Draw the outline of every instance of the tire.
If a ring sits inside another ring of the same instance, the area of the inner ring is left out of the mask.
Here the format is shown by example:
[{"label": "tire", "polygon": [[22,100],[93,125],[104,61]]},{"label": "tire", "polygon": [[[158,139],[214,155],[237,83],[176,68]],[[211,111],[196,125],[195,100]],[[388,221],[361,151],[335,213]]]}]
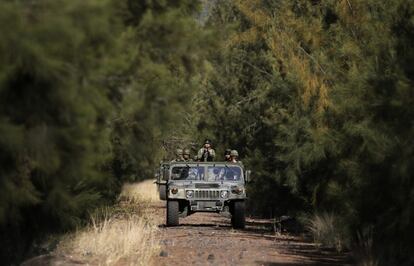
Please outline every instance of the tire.
[{"label": "tire", "polygon": [[231,222],[232,220],[232,225],[234,229],[244,229],[245,227],[245,202],[243,201],[235,201],[234,203],[234,207]]},{"label": "tire", "polygon": [[179,202],[177,201],[169,201],[171,200],[167,201],[167,205],[166,222],[167,226],[178,226],[179,224]]},{"label": "tire", "polygon": [[166,200],[167,198],[167,192],[166,185],[164,184],[160,184],[159,187],[159,196],[160,200]]}]

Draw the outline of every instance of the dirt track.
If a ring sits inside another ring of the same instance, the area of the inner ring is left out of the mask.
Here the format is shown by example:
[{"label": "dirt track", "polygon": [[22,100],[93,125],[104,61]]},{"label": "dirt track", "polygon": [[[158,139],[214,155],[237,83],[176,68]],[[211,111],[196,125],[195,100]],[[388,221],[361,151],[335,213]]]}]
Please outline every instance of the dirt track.
[{"label": "dirt track", "polygon": [[[165,202],[158,201],[158,196],[151,180],[134,185],[137,188],[130,193],[139,194],[144,198],[151,199],[150,203],[143,209],[154,223],[158,225],[159,230],[155,232],[156,241],[161,246],[158,253],[158,247],[154,250],[156,257],[150,260],[154,265],[262,265],[351,265],[349,256],[320,248],[299,236],[275,233],[272,221],[263,219],[247,219],[247,225],[245,230],[235,230],[231,227],[230,218],[212,213],[197,213],[185,218],[180,218],[180,227],[165,227]],[[96,257],[84,252],[80,254],[62,249],[64,250],[54,252],[33,258],[25,262],[24,265],[122,265],[134,265],[141,261],[141,265],[147,265],[139,259],[134,258],[135,253],[126,254],[133,257],[124,257],[120,260],[109,263],[99,263]],[[61,243],[67,243],[64,238]],[[116,219],[126,219],[121,217]]]},{"label": "dirt track", "polygon": [[[233,230],[230,224],[230,219],[217,214],[205,213],[197,213],[185,218],[180,218],[180,227],[167,227],[163,224],[159,224],[160,230],[159,239],[161,246],[161,251],[154,265],[351,265],[346,255],[320,249],[315,245],[302,239],[298,236],[291,236],[287,234],[275,234],[270,220],[258,219],[247,219],[247,226],[245,230]],[[160,203],[153,206],[156,214],[165,223],[165,203]]]}]

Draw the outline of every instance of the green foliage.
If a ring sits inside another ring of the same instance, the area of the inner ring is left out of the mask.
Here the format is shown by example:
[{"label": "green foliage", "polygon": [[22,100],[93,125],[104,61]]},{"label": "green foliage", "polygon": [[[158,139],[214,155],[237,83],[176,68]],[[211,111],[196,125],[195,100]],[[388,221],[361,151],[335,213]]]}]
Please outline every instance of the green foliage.
[{"label": "green foliage", "polygon": [[2,261],[10,261],[22,256],[31,241],[46,232],[72,228],[95,207],[115,199],[122,182],[149,178],[160,159],[170,159],[176,146],[195,148],[206,137],[212,138],[220,156],[226,148],[238,149],[245,165],[253,170],[255,180],[249,188],[251,213],[272,217],[287,214],[328,212],[335,216],[335,223],[328,216],[318,219],[331,227],[339,220],[350,243],[358,243],[361,234],[369,229],[370,255],[382,265],[411,265],[414,208],[413,195],[414,135],[413,118],[414,4],[404,0],[378,1],[343,0],[333,1],[274,1],[254,0],[210,2],[200,17],[202,6],[198,1],[186,0],[173,1],[155,0],[27,1],[19,0],[0,3],[0,141],[0,236],[3,240]]},{"label": "green foliage", "polygon": [[152,177],[154,167],[165,155],[160,143],[184,123],[180,120],[189,108],[193,93],[202,83],[206,49],[211,47],[214,39],[211,32],[202,28],[194,19],[199,9],[198,1],[109,1],[59,1],[43,0],[39,1],[3,1],[0,5],[0,26],[2,34],[0,50],[0,236],[3,241],[1,258],[4,263],[21,259],[33,239],[39,238],[45,233],[70,229],[77,225],[97,206],[110,203],[117,197],[122,182]]},{"label": "green foliage", "polygon": [[[104,65],[105,56],[110,55],[114,40],[113,34],[117,34],[116,24],[112,23],[107,1],[69,1],[59,4],[52,1],[44,1],[32,4],[22,1],[5,2],[1,4],[0,20],[3,36],[0,48],[0,119],[1,149],[0,222],[1,234],[4,241],[3,255],[20,257],[18,251],[8,251],[45,231],[73,227],[92,208],[100,204],[103,196],[115,196],[116,191],[111,192],[113,181],[110,175],[100,171],[100,166],[108,156],[106,117],[111,112],[111,107],[106,97],[106,88],[100,86],[97,74]],[[9,261],[10,257],[3,259]]]},{"label": "green foliage", "polygon": [[412,265],[412,223],[414,213],[412,199],[414,189],[412,173],[414,147],[411,140],[413,136],[413,49],[411,45],[414,36],[413,19],[414,5],[410,2],[397,0],[384,2],[372,1],[252,1],[223,1],[214,8],[208,23],[220,29],[224,37],[222,50],[211,55],[212,74],[204,90],[197,94],[199,115],[196,119],[199,135],[213,135],[218,146],[237,148],[241,153],[243,162],[252,169],[256,179],[250,188],[252,210],[267,216],[301,212],[330,211],[345,221],[350,239],[357,243],[358,233],[372,227],[373,252],[382,265]]},{"label": "green foliage", "polygon": [[206,50],[211,48],[214,42],[211,33],[200,26],[192,16],[198,11],[198,5],[196,1],[149,1],[144,4],[139,1],[129,1],[120,6],[122,18],[129,29],[127,37],[126,50],[131,51],[128,65],[120,75],[127,83],[122,87],[117,89],[122,103],[117,109],[113,122],[111,123],[115,157],[113,163],[113,168],[118,178],[131,181],[145,179],[153,175],[153,170],[162,159],[171,159],[171,153],[176,147],[171,146],[168,150],[160,149],[162,142],[172,138],[175,131],[180,132],[185,131],[185,124],[183,120],[190,108],[193,91],[199,89],[201,81],[204,77],[203,73]]}]

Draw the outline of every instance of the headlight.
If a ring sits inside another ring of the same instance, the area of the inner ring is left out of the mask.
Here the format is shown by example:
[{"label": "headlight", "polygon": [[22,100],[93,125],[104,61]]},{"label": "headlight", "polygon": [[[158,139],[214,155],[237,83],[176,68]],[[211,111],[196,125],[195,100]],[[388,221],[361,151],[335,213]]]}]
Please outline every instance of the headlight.
[{"label": "headlight", "polygon": [[232,190],[233,195],[234,194],[238,194],[239,195],[243,193],[243,189],[239,187],[233,187]]},{"label": "headlight", "polygon": [[187,190],[186,193],[186,197],[188,198],[192,198],[194,193],[193,190]]},{"label": "headlight", "polygon": [[172,194],[176,194],[178,192],[178,188],[172,188],[171,190]]},{"label": "headlight", "polygon": [[227,198],[228,196],[228,191],[224,191],[226,190],[220,192],[220,197],[223,198]]}]

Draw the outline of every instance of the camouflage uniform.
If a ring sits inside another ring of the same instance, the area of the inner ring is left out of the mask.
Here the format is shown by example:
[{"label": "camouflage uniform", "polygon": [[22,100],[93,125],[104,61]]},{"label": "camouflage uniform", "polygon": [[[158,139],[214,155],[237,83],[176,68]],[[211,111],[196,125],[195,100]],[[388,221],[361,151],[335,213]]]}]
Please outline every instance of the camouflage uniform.
[{"label": "camouflage uniform", "polygon": [[213,161],[215,157],[215,150],[211,148],[207,149],[203,147],[199,150],[198,155],[197,157],[199,161]]},{"label": "camouflage uniform", "polygon": [[215,152],[213,148],[211,148],[211,141],[207,139],[206,139],[204,143],[204,147],[201,148],[198,153],[197,157],[198,161],[213,161],[215,157]]}]

